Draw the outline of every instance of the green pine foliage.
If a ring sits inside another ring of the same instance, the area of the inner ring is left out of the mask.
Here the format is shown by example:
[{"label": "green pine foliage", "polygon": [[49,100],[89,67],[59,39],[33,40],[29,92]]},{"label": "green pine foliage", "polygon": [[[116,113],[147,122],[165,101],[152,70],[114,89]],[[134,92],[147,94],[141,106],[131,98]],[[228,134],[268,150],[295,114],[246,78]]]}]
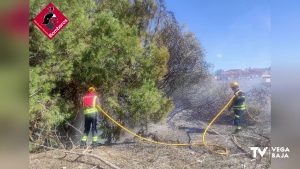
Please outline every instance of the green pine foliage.
[{"label": "green pine foliage", "polygon": [[[124,124],[133,127],[140,125],[145,125],[145,121],[151,121],[156,122],[162,119],[174,107],[171,99],[166,96],[162,90],[157,87],[158,82],[163,79],[168,71],[169,52],[167,48],[154,42],[145,43],[145,36],[140,33],[146,30],[145,20],[149,20],[150,16],[143,18],[132,14],[128,17],[115,8],[121,8],[129,13],[130,9],[141,12],[133,7],[133,4],[128,1],[122,1],[125,5],[121,6],[116,2],[104,1],[100,4],[95,1],[87,1],[81,2],[73,0],[63,2],[58,0],[53,2],[69,19],[70,23],[51,41],[47,39],[37,27],[30,23],[30,68],[29,72],[30,80],[29,86],[30,94],[29,98],[30,110],[30,142],[38,142],[42,144],[59,144],[52,135],[57,128],[63,126],[66,121],[70,121],[80,109],[80,100],[89,85],[94,85],[99,91],[103,102],[102,106]],[[104,122],[100,127],[104,130],[102,137],[118,140],[120,131],[117,127],[112,126]],[[30,7],[32,20],[49,1],[36,0],[31,0]],[[144,24],[136,24],[135,21]]]},{"label": "green pine foliage", "polygon": [[[88,33],[92,22],[89,19],[88,11],[92,9],[95,4],[92,0],[89,4],[79,4],[75,1],[64,2],[58,1],[52,1],[71,21],[68,26],[51,41],[31,22],[30,24],[29,51],[29,104],[30,108],[29,113],[29,118],[30,140],[39,143],[46,143],[53,142],[53,139],[51,135],[56,128],[61,126],[65,120],[69,119],[72,115],[78,109],[74,103],[73,98],[67,97],[69,91],[62,87],[61,83],[70,83],[72,80],[72,76],[74,69],[74,61],[81,58],[82,54],[89,46],[89,37]],[[50,1],[36,0],[32,0],[30,4],[30,16],[32,20]]]},{"label": "green pine foliage", "polygon": [[[112,114],[116,114],[120,121],[131,127],[143,124],[144,121],[159,121],[167,113],[171,111],[172,107],[172,103],[169,98],[165,96],[163,92],[159,90],[156,84],[167,72],[167,64],[169,56],[167,49],[164,47],[159,48],[155,44],[151,44],[147,47],[143,47],[139,38],[136,27],[132,27],[114,17],[113,13],[109,10],[105,10],[98,15],[91,31],[93,37],[91,48],[86,51],[83,55],[82,60],[75,62],[74,79],[83,89],[90,84],[97,86],[103,94],[105,106]],[[117,129],[115,132],[119,132]]]}]

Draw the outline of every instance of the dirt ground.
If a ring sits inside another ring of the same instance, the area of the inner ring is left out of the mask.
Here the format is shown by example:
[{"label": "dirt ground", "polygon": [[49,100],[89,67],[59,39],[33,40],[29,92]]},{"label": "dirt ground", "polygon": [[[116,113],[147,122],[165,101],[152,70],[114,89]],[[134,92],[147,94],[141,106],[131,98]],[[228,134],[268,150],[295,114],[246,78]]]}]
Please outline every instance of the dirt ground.
[{"label": "dirt ground", "polygon": [[[207,142],[221,145],[225,147],[229,150],[229,155],[225,156],[215,154],[201,146],[183,147],[179,147],[156,145],[133,138],[117,143],[110,145],[105,145],[92,149],[88,150],[88,153],[94,154],[111,163],[123,169],[196,169],[200,168],[231,169],[261,169],[270,168],[270,160],[267,154],[264,158],[253,159],[249,147],[254,146],[270,146],[270,137],[271,125],[268,119],[263,122],[252,122],[247,124],[242,132],[234,136],[238,145],[233,141],[232,131],[234,130],[233,126],[221,120],[213,125],[207,136]],[[197,118],[191,119],[190,112],[186,110],[177,114],[166,121],[159,124],[151,125],[149,131],[157,137],[161,141],[172,142],[197,143],[201,142],[201,135],[208,122],[198,120]],[[40,153],[30,155],[30,169],[98,169],[107,169],[111,168],[100,160],[92,157],[85,156],[81,156],[74,154],[66,154],[59,150],[51,150]],[[73,152],[81,153],[85,151],[84,149],[74,149]],[[124,136],[128,138],[128,134]]]}]

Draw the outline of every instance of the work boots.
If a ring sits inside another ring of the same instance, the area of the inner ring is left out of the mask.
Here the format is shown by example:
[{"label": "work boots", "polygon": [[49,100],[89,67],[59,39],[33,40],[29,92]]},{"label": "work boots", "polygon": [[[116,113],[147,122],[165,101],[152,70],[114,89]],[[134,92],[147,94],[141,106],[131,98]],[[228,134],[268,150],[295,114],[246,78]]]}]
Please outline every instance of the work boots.
[{"label": "work boots", "polygon": [[238,126],[233,133],[233,134],[237,134],[241,131],[242,131],[241,127],[239,126]]},{"label": "work boots", "polygon": [[[91,147],[94,148],[102,145],[101,144],[101,143],[96,142],[92,142]],[[80,143],[80,148],[86,148],[87,144],[86,142],[82,141]]]}]

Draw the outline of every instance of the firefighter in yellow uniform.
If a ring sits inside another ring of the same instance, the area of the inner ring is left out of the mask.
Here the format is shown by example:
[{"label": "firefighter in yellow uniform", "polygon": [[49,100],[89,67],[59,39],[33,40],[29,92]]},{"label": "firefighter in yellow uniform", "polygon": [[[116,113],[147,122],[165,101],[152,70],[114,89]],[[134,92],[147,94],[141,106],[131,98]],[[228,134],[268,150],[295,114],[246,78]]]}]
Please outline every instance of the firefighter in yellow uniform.
[{"label": "firefighter in yellow uniform", "polygon": [[86,144],[90,130],[91,128],[92,130],[92,146],[94,147],[99,145],[98,141],[97,130],[96,125],[97,127],[97,122],[99,114],[99,113],[96,107],[97,104],[100,105],[100,103],[99,99],[96,94],[96,90],[94,87],[90,87],[89,86],[88,91],[84,97],[83,96],[82,101],[84,112],[84,116],[85,120],[84,127],[84,133],[82,137],[80,146],[82,147],[87,145]]},{"label": "firefighter in yellow uniform", "polygon": [[232,108],[234,112],[234,124],[236,127],[235,131],[234,132],[235,134],[241,131],[242,127],[241,126],[241,121],[245,112],[246,108],[245,99],[245,93],[240,90],[238,82],[233,82],[230,84],[232,91],[233,91],[235,96],[234,100],[233,100],[228,108],[229,112]]}]

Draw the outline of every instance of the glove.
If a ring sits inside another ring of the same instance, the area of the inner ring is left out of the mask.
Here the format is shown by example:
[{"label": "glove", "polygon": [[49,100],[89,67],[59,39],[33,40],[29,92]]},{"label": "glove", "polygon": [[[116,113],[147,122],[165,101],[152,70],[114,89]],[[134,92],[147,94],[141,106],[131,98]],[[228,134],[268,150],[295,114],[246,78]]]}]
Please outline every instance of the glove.
[{"label": "glove", "polygon": [[238,91],[234,93],[235,97],[239,96],[240,91]]}]

